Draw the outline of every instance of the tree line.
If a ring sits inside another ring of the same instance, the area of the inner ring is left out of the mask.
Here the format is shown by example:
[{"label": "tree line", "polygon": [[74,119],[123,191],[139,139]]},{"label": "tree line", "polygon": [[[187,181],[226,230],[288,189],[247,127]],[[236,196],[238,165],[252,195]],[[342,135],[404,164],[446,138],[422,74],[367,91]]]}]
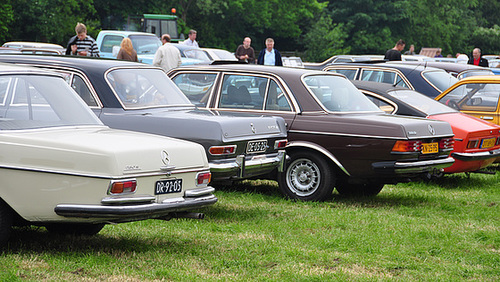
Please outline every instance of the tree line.
[{"label": "tree line", "polygon": [[78,21],[87,25],[89,35],[95,38],[100,29],[125,29],[128,16],[144,14],[171,14],[172,7],[176,9],[180,33],[187,34],[190,28],[197,30],[200,46],[218,48],[234,51],[246,36],[252,37],[252,45],[257,51],[265,47],[264,41],[268,37],[274,37],[277,50],[293,52],[307,61],[321,61],[335,54],[384,54],[386,50],[392,48],[398,39],[406,40],[407,46],[414,44],[417,52],[423,47],[441,47],[443,54],[468,53],[475,47],[481,48],[484,54],[500,54],[500,2],[496,0],[336,0],[329,1],[313,0],[166,0],[162,1],[136,0],[4,0],[0,7],[0,42],[13,41],[34,41],[55,43],[66,46],[68,39],[75,34],[74,27]]}]

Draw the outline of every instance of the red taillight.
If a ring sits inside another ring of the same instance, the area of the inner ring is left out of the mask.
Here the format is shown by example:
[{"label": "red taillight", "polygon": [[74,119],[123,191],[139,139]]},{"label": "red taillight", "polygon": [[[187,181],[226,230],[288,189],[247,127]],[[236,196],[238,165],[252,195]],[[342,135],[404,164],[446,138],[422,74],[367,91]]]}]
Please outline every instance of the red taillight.
[{"label": "red taillight", "polygon": [[453,138],[444,138],[439,141],[439,148],[442,149],[446,150],[447,149],[453,149],[454,147],[454,142],[455,142]]},{"label": "red taillight", "polygon": [[393,147],[392,151],[395,152],[420,152],[421,150],[422,142],[420,141],[396,141],[395,145]]},{"label": "red taillight", "polygon": [[209,148],[209,153],[212,155],[225,155],[234,154],[236,150],[237,145],[230,145],[228,146],[213,146]]},{"label": "red taillight", "polygon": [[478,139],[474,140],[469,140],[467,144],[467,149],[471,149],[476,148],[479,146],[480,140],[476,140]]},{"label": "red taillight", "polygon": [[202,173],[198,173],[196,179],[197,181],[197,185],[208,185],[206,184],[210,183],[211,177],[211,173],[209,172],[204,172]]},{"label": "red taillight", "polygon": [[128,193],[132,193],[136,191],[137,184],[136,180],[127,180],[125,181],[116,181],[111,183],[110,186],[109,193],[114,194]]},{"label": "red taillight", "polygon": [[281,149],[285,148],[287,144],[287,140],[279,140],[275,141],[275,143],[274,148],[277,149]]}]

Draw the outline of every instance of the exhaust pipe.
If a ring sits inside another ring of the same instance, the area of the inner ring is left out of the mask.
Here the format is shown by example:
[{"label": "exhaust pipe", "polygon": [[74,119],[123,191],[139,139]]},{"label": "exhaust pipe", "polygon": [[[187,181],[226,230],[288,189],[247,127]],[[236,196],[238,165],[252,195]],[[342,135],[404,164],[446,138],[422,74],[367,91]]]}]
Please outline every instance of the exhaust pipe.
[{"label": "exhaust pipe", "polygon": [[172,219],[173,218],[183,218],[196,219],[201,220],[205,218],[205,214],[201,213],[189,212],[173,212],[175,213],[170,213],[170,214],[164,217],[159,218],[159,219],[168,221]]}]

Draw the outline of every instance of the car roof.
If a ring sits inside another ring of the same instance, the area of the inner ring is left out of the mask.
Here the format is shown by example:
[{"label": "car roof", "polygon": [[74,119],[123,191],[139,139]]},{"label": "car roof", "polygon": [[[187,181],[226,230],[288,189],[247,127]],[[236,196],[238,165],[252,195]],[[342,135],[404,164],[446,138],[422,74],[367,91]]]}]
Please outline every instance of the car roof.
[{"label": "car roof", "polygon": [[174,69],[174,71],[179,69],[188,70],[200,70],[227,71],[235,71],[250,72],[267,73],[276,75],[280,76],[293,75],[300,76],[304,74],[317,74],[321,75],[330,74],[334,75],[331,73],[315,70],[299,68],[293,68],[277,66],[269,66],[253,64],[218,64],[214,65],[206,65],[184,66]]},{"label": "car roof", "polygon": [[0,74],[19,73],[27,73],[34,74],[32,73],[47,75],[52,75],[61,77],[61,75],[51,71],[45,70],[38,68],[20,65],[6,63],[0,62]]},{"label": "car roof", "polygon": [[386,93],[393,90],[406,90],[415,91],[413,90],[399,86],[394,86],[390,84],[371,81],[352,80],[351,82],[358,88],[362,88],[362,89],[374,92],[382,92]]},{"label": "car roof", "polygon": [[41,48],[60,49],[65,49],[63,46],[56,44],[51,43],[35,42],[11,41],[13,42],[7,42],[2,45],[2,47],[19,48],[23,48],[27,47],[34,48]]},{"label": "car roof", "polygon": [[483,82],[500,83],[500,76],[496,75],[486,75],[482,76],[473,76],[464,78],[459,81],[461,83],[474,82]]},{"label": "car roof", "polygon": [[125,67],[144,68],[158,68],[147,64],[112,59],[72,56],[50,55],[37,55],[25,54],[19,55],[15,54],[2,54],[0,57],[0,61],[5,62],[14,62],[18,64],[47,65],[63,67],[69,67],[80,70],[91,70],[103,72],[111,68]]},{"label": "car roof", "polygon": [[397,64],[420,65],[426,67],[433,67],[446,70],[448,71],[461,72],[467,70],[489,70],[489,68],[482,67],[474,65],[457,63],[448,62],[444,62],[422,61],[402,61],[400,62],[392,62],[392,64]]},{"label": "car roof", "polygon": [[102,30],[101,32],[108,34],[112,34],[123,35],[128,37],[130,35],[141,35],[157,37],[155,36],[157,35],[150,33],[135,31],[128,31],[110,30]]}]

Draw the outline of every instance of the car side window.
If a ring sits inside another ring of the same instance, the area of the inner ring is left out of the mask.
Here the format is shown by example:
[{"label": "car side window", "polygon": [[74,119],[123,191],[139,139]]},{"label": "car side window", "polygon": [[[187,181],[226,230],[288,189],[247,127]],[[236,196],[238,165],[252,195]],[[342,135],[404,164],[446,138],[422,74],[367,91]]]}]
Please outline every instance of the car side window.
[{"label": "car side window", "polygon": [[101,46],[98,46],[99,50],[102,52],[108,53],[112,53],[113,47],[114,46],[120,46],[121,43],[123,39],[123,36],[113,35],[107,35],[103,38]]},{"label": "car side window", "polygon": [[386,113],[391,114],[395,111],[395,107],[392,105],[376,97],[370,95],[366,95],[367,98],[376,105],[382,110]]},{"label": "car side window", "polygon": [[366,81],[371,81],[384,83],[393,84],[395,83],[395,80],[396,74],[393,72],[378,70],[363,70],[362,74],[361,75],[361,80]]},{"label": "car side window", "polygon": [[402,78],[399,74],[397,75],[396,76],[396,84],[394,85],[403,87],[407,88],[410,88],[406,83],[403,78],[403,76]]},{"label": "car side window", "polygon": [[88,86],[80,75],[73,73],[62,71],[57,71],[60,73],[64,76],[65,81],[69,84],[84,101],[87,105],[92,107],[97,107],[98,105]]},{"label": "car side window", "polygon": [[493,84],[471,83],[469,84],[465,84],[458,87],[451,91],[440,99],[439,101],[455,109],[460,110],[482,111],[489,112],[495,112],[499,103],[500,93],[500,84]]},{"label": "car side window", "polygon": [[330,72],[342,74],[346,76],[349,80],[354,80],[356,77],[357,70],[355,69],[330,69],[332,70],[327,70]]},{"label": "car side window", "polygon": [[226,75],[223,80],[221,96],[219,103],[219,107],[224,108],[237,108],[257,110],[291,111],[290,104],[284,92],[274,80],[268,78],[248,75]]},{"label": "car side window", "polygon": [[217,74],[213,73],[182,73],[175,76],[172,80],[177,86],[188,98],[192,103],[200,107],[206,107],[216,79]]}]

